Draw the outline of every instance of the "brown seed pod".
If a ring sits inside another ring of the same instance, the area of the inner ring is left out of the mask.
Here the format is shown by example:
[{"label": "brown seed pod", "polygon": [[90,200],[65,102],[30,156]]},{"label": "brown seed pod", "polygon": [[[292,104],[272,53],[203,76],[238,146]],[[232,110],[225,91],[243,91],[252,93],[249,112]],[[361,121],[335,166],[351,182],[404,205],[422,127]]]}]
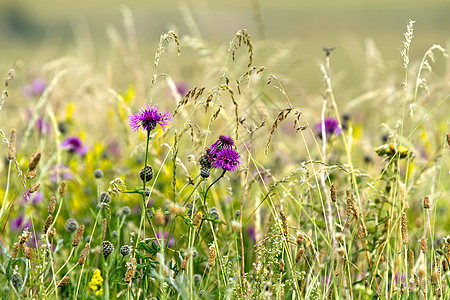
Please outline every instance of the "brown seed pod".
[{"label": "brown seed pod", "polygon": [[137,263],[136,258],[132,257],[126,264],[127,268],[127,272],[126,270],[124,281],[127,282],[131,282],[132,279],[135,273],[136,269],[136,265]]},{"label": "brown seed pod", "polygon": [[190,255],[189,251],[187,254],[186,252],[184,259],[183,257],[183,261],[182,261],[180,266],[180,270],[186,270],[187,268],[190,256]]},{"label": "brown seed pod", "polygon": [[336,202],[337,200],[337,192],[335,186],[332,184],[330,188],[331,200],[332,202]]},{"label": "brown seed pod", "polygon": [[28,170],[31,172],[32,171],[36,168],[41,157],[41,153],[39,149],[36,150],[36,151],[30,159],[29,162],[29,166]]},{"label": "brown seed pod", "polygon": [[63,197],[65,196],[67,186],[67,182],[63,180],[61,183],[59,190],[60,196]]},{"label": "brown seed pod", "polygon": [[80,255],[80,257],[78,261],[79,266],[84,264],[89,253],[90,247],[90,243],[86,243],[86,244]]},{"label": "brown seed pod", "polygon": [[429,196],[425,196],[423,201],[423,205],[424,209],[429,209],[431,205],[431,202]]},{"label": "brown seed pod", "polygon": [[75,248],[81,241],[85,230],[85,225],[80,225],[77,229],[75,236],[73,240],[72,244]]},{"label": "brown seed pod", "polygon": [[56,197],[54,196],[53,195],[50,199],[48,207],[48,212],[49,214],[53,214],[55,210],[56,204]]},{"label": "brown seed pod", "polygon": [[44,234],[46,234],[52,223],[53,219],[52,215],[48,215],[48,216],[44,224],[43,231]]},{"label": "brown seed pod", "polygon": [[211,245],[209,249],[209,253],[208,264],[210,267],[214,266],[217,252],[216,253],[216,249],[214,245]]},{"label": "brown seed pod", "polygon": [[39,189],[40,185],[40,183],[37,183],[35,184],[30,188],[29,193],[33,193],[37,191]]},{"label": "brown seed pod", "polygon": [[202,213],[200,212],[198,212],[195,216],[192,223],[195,227],[196,226],[201,222],[202,218]]},{"label": "brown seed pod", "polygon": [[12,128],[14,129],[11,129],[10,136],[9,146],[8,153],[8,160],[13,160],[16,154],[16,129]]},{"label": "brown seed pod", "polygon": [[32,170],[34,171],[30,171],[27,175],[27,179],[32,180],[35,178],[36,178],[37,174],[37,170]]},{"label": "brown seed pod", "polygon": [[65,286],[70,283],[71,279],[69,276],[65,276],[62,280],[57,281],[56,285],[57,287],[61,287]]},{"label": "brown seed pod", "polygon": [[403,244],[408,244],[408,237],[407,220],[406,213],[402,213],[401,220],[401,226],[402,240]]}]

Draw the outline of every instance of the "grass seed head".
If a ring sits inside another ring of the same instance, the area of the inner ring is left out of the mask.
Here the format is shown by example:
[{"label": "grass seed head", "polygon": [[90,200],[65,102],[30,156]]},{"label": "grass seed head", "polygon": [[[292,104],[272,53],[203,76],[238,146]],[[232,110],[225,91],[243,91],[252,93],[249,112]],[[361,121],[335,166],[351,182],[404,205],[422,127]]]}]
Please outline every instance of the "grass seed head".
[{"label": "grass seed head", "polygon": [[216,253],[216,249],[214,245],[211,245],[209,249],[209,253],[208,262],[209,267],[210,267],[214,266],[217,252]]},{"label": "grass seed head", "polygon": [[53,214],[55,210],[56,206],[56,197],[54,196],[53,195],[50,199],[48,207],[48,212],[49,214]]},{"label": "grass seed head", "polygon": [[402,213],[401,220],[401,228],[402,240],[403,244],[408,244],[409,240],[408,239],[408,233],[407,222],[407,218],[406,213]]},{"label": "grass seed head", "polygon": [[82,240],[85,229],[85,225],[80,225],[77,230],[74,238],[72,244],[74,247],[78,246],[78,245],[81,241]]},{"label": "grass seed head", "polygon": [[48,215],[48,216],[44,224],[43,231],[44,234],[46,234],[52,223],[53,219],[52,215]]},{"label": "grass seed head", "polygon": [[132,279],[135,273],[136,269],[136,267],[137,263],[136,258],[132,257],[126,264],[127,269],[125,275],[124,281],[127,282],[131,282]]},{"label": "grass seed head", "polygon": [[31,172],[32,171],[36,168],[41,157],[41,152],[38,148],[36,151],[30,159],[29,162],[29,166],[28,170]]},{"label": "grass seed head", "polygon": [[65,276],[65,277],[56,283],[57,287],[63,287],[69,284],[71,280],[72,279],[68,276]]},{"label": "grass seed head", "polygon": [[84,264],[89,253],[90,247],[90,243],[86,243],[86,244],[80,255],[80,257],[78,261],[79,266]]},{"label": "grass seed head", "polygon": [[16,129],[12,128],[10,132],[10,138],[8,152],[8,160],[11,160],[15,158],[16,152]]}]

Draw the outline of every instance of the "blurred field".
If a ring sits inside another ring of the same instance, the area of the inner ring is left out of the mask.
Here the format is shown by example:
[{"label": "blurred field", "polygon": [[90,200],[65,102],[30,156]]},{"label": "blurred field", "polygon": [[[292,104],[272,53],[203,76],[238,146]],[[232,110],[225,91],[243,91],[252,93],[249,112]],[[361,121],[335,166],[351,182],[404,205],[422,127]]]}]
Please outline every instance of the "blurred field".
[{"label": "blurred field", "polygon": [[222,44],[231,38],[237,30],[245,28],[255,39],[255,45],[267,40],[274,43],[279,42],[297,57],[296,64],[288,70],[308,89],[317,90],[318,86],[309,74],[318,75],[317,64],[323,46],[337,47],[334,57],[334,68],[345,72],[346,84],[358,79],[364,60],[364,41],[371,37],[386,60],[398,60],[401,37],[407,19],[417,20],[412,57],[420,56],[433,43],[445,45],[449,39],[450,19],[448,15],[450,4],[447,0],[415,1],[373,1],[369,2],[355,1],[292,1],[288,0],[274,1],[193,1],[179,2],[173,1],[148,3],[148,1],[72,1],[63,4],[57,1],[3,1],[0,5],[0,37],[2,41],[1,53],[3,70],[7,68],[7,62],[16,59],[47,59],[75,51],[95,57],[103,57],[109,43],[104,28],[109,25],[119,26],[121,21],[120,6],[124,4],[130,7],[134,17],[139,48],[144,59],[151,60],[154,47],[159,35],[169,29],[175,29],[180,36],[189,35],[200,36],[211,43]]}]

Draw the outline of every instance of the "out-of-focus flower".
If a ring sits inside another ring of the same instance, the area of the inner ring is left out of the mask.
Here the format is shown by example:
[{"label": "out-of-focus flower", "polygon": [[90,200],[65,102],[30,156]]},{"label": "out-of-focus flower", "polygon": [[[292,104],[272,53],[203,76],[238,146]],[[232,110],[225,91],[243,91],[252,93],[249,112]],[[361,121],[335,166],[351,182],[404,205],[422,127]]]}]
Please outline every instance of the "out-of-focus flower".
[{"label": "out-of-focus flower", "polygon": [[47,87],[48,85],[46,81],[44,79],[40,78],[36,78],[29,84],[24,87],[23,90],[24,95],[28,97],[36,97],[41,96]]},{"label": "out-of-focus flower", "polygon": [[10,223],[11,230],[17,232],[23,231],[24,228],[29,228],[31,231],[31,227],[32,225],[30,220],[25,220],[25,217],[21,216],[18,216],[18,217],[10,219],[9,223]]},{"label": "out-of-focus flower", "polygon": [[50,174],[50,180],[53,182],[57,182],[58,180],[58,174],[60,180],[65,180],[72,179],[73,177],[71,170],[67,166],[60,164],[59,166],[55,166],[51,169]]},{"label": "out-of-focus flower", "polygon": [[[47,134],[49,133],[51,129],[51,125],[47,122],[41,117],[40,117],[35,121],[34,126],[40,134]],[[28,109],[25,112],[25,113],[27,120],[31,120],[33,118],[33,114],[32,110]]]},{"label": "out-of-focus flower", "polygon": [[165,244],[169,247],[170,247],[176,244],[175,243],[173,236],[171,235],[169,239],[169,232],[164,232],[163,234],[159,232],[157,232],[156,235],[161,244],[162,240],[162,237],[164,233],[164,238]]},{"label": "out-of-focus flower", "polygon": [[22,201],[20,201],[24,204],[27,204],[29,199],[30,204],[34,205],[39,203],[42,201],[43,197],[43,195],[41,191],[38,191],[34,193],[30,193],[28,189],[27,191],[23,193]]},{"label": "out-of-focus flower", "polygon": [[[335,118],[329,117],[324,120],[325,132],[326,136],[333,135],[337,135],[341,134],[341,129],[340,129],[338,120]],[[317,133],[319,138],[322,138],[322,122],[320,122],[316,124],[316,129],[318,133]]]},{"label": "out-of-focus flower", "polygon": [[141,127],[146,131],[150,131],[154,129],[159,124],[164,132],[166,127],[170,125],[171,116],[170,112],[163,113],[159,112],[159,107],[156,105],[152,106],[148,104],[146,108],[141,108],[138,113],[132,113],[129,117],[129,123],[133,130],[136,131]]},{"label": "out-of-focus flower", "polygon": [[181,97],[184,97],[189,90],[189,87],[187,83],[185,82],[176,82],[175,84],[176,90]]},{"label": "out-of-focus flower", "polygon": [[412,155],[408,148],[402,145],[398,147],[398,150],[394,144],[385,144],[375,148],[374,151],[380,156],[391,158],[397,155],[400,159],[408,157]]},{"label": "out-of-focus flower", "polygon": [[36,122],[35,126],[39,133],[42,134],[46,135],[50,132],[50,128],[51,128],[49,123],[45,122],[43,118],[39,118]]},{"label": "out-of-focus flower", "polygon": [[247,226],[246,232],[249,237],[250,237],[254,244],[256,241],[256,231],[254,226],[249,226],[248,228]]},{"label": "out-of-focus flower", "polygon": [[62,142],[61,146],[68,149],[70,153],[75,153],[75,152],[82,156],[86,154],[88,150],[88,147],[84,145],[80,138],[79,138],[75,136],[71,136]]}]

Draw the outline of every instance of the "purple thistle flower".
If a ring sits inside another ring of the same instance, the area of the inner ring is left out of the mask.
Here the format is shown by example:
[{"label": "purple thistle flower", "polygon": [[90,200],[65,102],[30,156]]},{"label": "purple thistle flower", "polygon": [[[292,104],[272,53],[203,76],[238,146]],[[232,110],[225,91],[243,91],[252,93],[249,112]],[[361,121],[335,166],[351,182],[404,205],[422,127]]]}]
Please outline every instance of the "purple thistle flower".
[{"label": "purple thistle flower", "polygon": [[48,86],[46,81],[44,79],[40,78],[36,78],[29,84],[23,88],[23,91],[24,95],[29,96],[27,97],[41,96],[47,87]]},{"label": "purple thistle flower", "polygon": [[231,149],[225,148],[221,150],[220,151],[214,159],[213,164],[214,168],[221,168],[225,171],[236,171],[239,167],[241,163],[240,160],[240,156],[238,152],[234,149],[233,148]]},{"label": "purple thistle flower", "polygon": [[145,130],[150,131],[154,129],[159,124],[165,133],[165,128],[170,124],[171,116],[170,112],[160,113],[157,105],[152,106],[148,104],[146,108],[141,107],[138,113],[132,113],[129,117],[129,123],[133,130],[134,131],[138,131],[141,126]]},{"label": "purple thistle flower", "polygon": [[[342,134],[341,133],[341,129],[340,129],[338,120],[335,118],[329,117],[324,120],[325,132],[325,133],[327,136],[335,134],[336,135]],[[316,129],[318,132],[319,139],[320,138],[322,138],[322,122],[320,122],[316,124]]]},{"label": "purple thistle flower", "polygon": [[206,152],[209,157],[211,162],[215,161],[214,160],[222,149],[230,149],[230,150],[235,148],[234,140],[230,137],[225,135],[220,135],[217,141],[212,144],[206,150]]},{"label": "purple thistle flower", "polygon": [[84,146],[80,138],[73,136],[71,136],[62,142],[61,146],[68,149],[70,151],[69,152],[73,153],[75,152],[82,156],[86,154],[88,149],[88,147]]}]

